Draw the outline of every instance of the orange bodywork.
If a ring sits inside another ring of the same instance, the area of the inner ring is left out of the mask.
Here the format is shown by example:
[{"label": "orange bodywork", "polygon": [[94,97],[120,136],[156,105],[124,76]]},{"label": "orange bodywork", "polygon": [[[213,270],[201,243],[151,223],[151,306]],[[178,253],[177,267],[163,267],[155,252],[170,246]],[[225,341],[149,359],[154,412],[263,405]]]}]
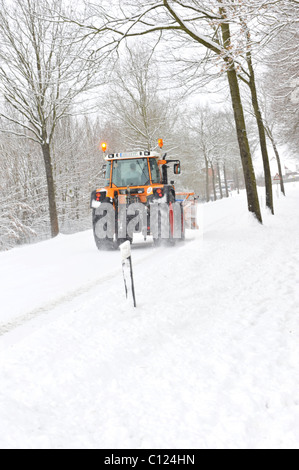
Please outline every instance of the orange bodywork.
[{"label": "orange bodywork", "polygon": [[[135,196],[139,198],[140,202],[145,204],[147,201],[149,196],[153,195],[153,190],[156,188],[163,188],[161,167],[168,162],[165,160],[161,160],[160,157],[150,155],[151,156],[144,157],[143,155],[142,159],[147,158],[148,173],[150,178],[149,184],[143,185],[130,186],[130,190]],[[117,192],[120,204],[126,204],[126,194],[120,194],[127,189],[127,186],[116,186],[113,182],[112,171],[113,173],[113,166],[111,163],[110,170],[110,174],[106,175],[107,183],[109,179],[109,184],[102,189],[105,189],[107,193],[107,197],[113,199],[115,196],[115,192]],[[152,183],[152,175],[150,165],[150,159],[155,158],[158,164],[160,171],[160,183]],[[122,161],[130,160],[133,162],[139,160],[136,158],[132,158],[128,159],[124,158],[121,159],[117,158],[106,158],[105,160],[108,162]],[[140,192],[140,194],[137,193]]]},{"label": "orange bodywork", "polygon": [[[155,193],[159,195],[159,188],[161,188],[161,201],[163,196],[163,188],[165,187],[165,183],[163,183],[163,166],[167,165],[168,161],[160,158],[162,157],[158,154],[151,154],[146,156],[125,158],[120,153],[117,157],[109,156],[105,158],[106,162],[112,163],[108,166],[109,173],[106,174],[106,186],[103,188],[96,191],[99,192],[105,190],[107,199],[109,197],[115,208],[115,199],[116,193],[118,198],[118,204],[126,204],[129,197],[132,195],[142,203],[146,205]],[[116,171],[114,162],[120,162],[129,161],[136,162],[140,161],[140,157],[143,161],[147,158],[147,168],[149,179],[145,185],[140,185],[118,186],[112,182],[115,181],[113,175],[113,171]],[[183,208],[186,225],[192,229],[198,229],[197,218],[197,200],[194,192],[181,192],[175,193],[175,188],[172,183],[170,186],[176,198],[176,200],[181,202]],[[161,180],[158,182],[153,182],[152,171],[150,161],[151,159],[155,159],[160,173],[160,178],[155,178]]]}]

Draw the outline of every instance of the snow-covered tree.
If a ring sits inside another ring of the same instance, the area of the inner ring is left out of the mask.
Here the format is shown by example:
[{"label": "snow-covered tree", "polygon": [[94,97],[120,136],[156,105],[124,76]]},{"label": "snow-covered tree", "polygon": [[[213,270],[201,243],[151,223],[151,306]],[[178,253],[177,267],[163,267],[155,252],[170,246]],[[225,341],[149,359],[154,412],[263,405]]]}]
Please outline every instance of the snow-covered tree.
[{"label": "snow-covered tree", "polygon": [[[18,136],[24,137],[38,143],[42,151],[46,176],[52,237],[56,236],[59,231],[51,149],[57,124],[64,116],[70,113],[78,98],[94,84],[97,77],[96,71],[100,66],[94,67],[93,61],[89,61],[85,54],[85,41],[77,41],[78,27],[72,23],[59,20],[65,9],[62,0],[1,0],[0,7],[0,88],[7,106],[1,110],[0,116],[6,120],[7,125],[3,125],[1,130],[5,132],[11,132]],[[13,130],[8,124],[14,124]]]},{"label": "snow-covered tree", "polygon": [[109,89],[109,96],[105,108],[109,119],[113,118],[115,125],[119,128],[122,137],[121,148],[125,150],[136,149],[143,149],[152,150],[158,147],[158,138],[163,137],[168,143],[168,149],[173,145],[173,136],[178,114],[177,98],[165,95],[165,90],[162,94],[159,66],[154,54],[155,50],[145,45],[140,45],[126,46],[115,69]]},{"label": "snow-covered tree", "polygon": [[224,196],[227,195],[227,191],[223,195],[221,189],[221,180],[227,183],[228,175],[234,180],[236,170],[239,166],[238,149],[238,145],[233,124],[233,117],[230,111],[217,110],[207,105],[197,105],[190,113],[189,127],[191,131],[192,144],[197,158],[201,163],[201,174],[204,171],[205,176],[204,181],[206,202],[209,202],[211,195],[217,200],[216,189],[216,184],[218,184],[220,195]]},{"label": "snow-covered tree", "polygon": [[264,59],[267,66],[267,71],[265,75],[265,92],[268,100],[271,101],[271,106],[268,106],[268,125],[275,128],[275,134],[279,136],[280,143],[287,144],[294,155],[298,156],[299,138],[299,61],[298,55],[299,39],[298,25],[299,23],[299,2],[289,2],[288,9],[286,5],[274,24],[276,33],[268,45]]},{"label": "snow-covered tree", "polygon": [[0,161],[0,250],[11,248],[17,244],[24,243],[41,236],[47,232],[47,215],[46,192],[44,186],[44,171],[38,157],[38,149],[36,144],[25,139],[17,139],[12,136],[6,135],[0,135],[0,152],[1,156]]}]

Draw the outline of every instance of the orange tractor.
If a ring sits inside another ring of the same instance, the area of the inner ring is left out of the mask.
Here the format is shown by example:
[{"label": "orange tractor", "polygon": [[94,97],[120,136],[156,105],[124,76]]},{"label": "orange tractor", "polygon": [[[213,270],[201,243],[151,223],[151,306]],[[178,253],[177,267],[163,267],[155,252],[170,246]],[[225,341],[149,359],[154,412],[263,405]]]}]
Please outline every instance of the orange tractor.
[{"label": "orange tractor", "polygon": [[[107,144],[101,144],[106,163],[104,170],[106,181],[105,187],[93,191],[91,196],[92,222],[95,241],[98,249],[111,249],[127,240],[133,241],[133,233],[143,233],[145,240],[149,235],[153,237],[154,242],[157,246],[163,241],[169,244],[173,244],[177,241],[185,239],[185,228],[197,229],[196,214],[196,200],[193,193],[176,193],[173,181],[168,182],[168,171],[170,162],[174,164],[173,169],[175,175],[179,175],[181,171],[180,160],[168,160],[166,154],[162,156],[159,152],[140,151],[110,154],[106,154]],[[158,146],[163,147],[163,142],[160,138]]]}]

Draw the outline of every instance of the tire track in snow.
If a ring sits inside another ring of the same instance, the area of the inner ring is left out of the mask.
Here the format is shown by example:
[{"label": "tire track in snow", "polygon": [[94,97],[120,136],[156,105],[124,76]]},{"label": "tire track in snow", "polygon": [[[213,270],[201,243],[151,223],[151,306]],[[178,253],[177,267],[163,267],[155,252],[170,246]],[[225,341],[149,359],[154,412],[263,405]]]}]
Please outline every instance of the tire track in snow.
[{"label": "tire track in snow", "polygon": [[[38,307],[5,323],[0,324],[0,338],[25,324],[44,314],[48,313],[52,310],[81,296],[85,294],[98,285],[98,284],[103,283],[122,276],[121,261],[119,258],[119,267],[92,281],[76,288]],[[139,265],[148,259],[154,256],[159,256],[159,254],[163,248],[153,250],[146,248],[147,254],[136,260],[132,260],[134,265]],[[140,247],[137,243],[132,251],[134,256],[134,248],[139,251]],[[120,288],[122,288],[122,282],[120,282]],[[152,245],[148,245],[149,248],[152,248]]]},{"label": "tire track in snow", "polygon": [[45,314],[57,307],[65,303],[69,302],[82,295],[86,293],[99,284],[110,280],[121,274],[120,273],[120,269],[115,269],[115,270],[106,275],[96,279],[89,283],[81,286],[71,291],[50,301],[43,305],[32,310],[31,311],[19,316],[12,320],[4,324],[0,324],[0,337],[6,334],[28,322],[43,314]]}]

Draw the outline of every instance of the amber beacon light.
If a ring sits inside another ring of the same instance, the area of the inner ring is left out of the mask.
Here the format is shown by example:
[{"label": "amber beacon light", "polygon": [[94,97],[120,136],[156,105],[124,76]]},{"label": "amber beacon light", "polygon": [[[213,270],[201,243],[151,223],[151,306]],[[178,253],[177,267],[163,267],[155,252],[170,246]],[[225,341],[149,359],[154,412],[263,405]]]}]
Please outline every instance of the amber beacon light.
[{"label": "amber beacon light", "polygon": [[104,153],[106,152],[107,148],[107,143],[103,142],[101,145],[101,148]]},{"label": "amber beacon light", "polygon": [[164,144],[163,139],[159,139],[158,142],[159,147],[162,149]]}]

